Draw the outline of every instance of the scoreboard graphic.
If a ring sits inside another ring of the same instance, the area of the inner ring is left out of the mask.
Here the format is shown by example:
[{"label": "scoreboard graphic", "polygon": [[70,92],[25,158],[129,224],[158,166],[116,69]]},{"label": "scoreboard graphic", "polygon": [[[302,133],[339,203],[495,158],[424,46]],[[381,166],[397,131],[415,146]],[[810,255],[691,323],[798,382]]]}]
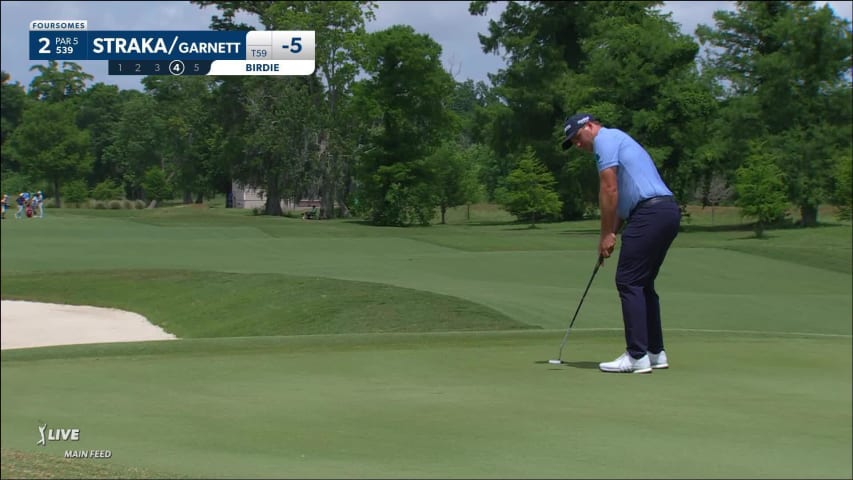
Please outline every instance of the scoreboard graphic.
[{"label": "scoreboard graphic", "polygon": [[33,20],[29,26],[29,59],[63,61],[86,60],[107,60],[109,75],[311,75],[315,69],[315,31],[89,31],[87,20]]}]

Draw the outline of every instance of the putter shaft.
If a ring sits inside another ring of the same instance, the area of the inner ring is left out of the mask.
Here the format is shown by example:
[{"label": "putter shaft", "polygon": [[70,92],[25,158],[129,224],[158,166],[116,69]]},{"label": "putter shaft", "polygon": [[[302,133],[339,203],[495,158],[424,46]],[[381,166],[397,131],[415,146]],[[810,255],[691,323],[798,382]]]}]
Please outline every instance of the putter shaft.
[{"label": "putter shaft", "polygon": [[570,323],[562,340],[559,351],[558,360],[562,363],[562,352],[568,338],[571,329],[577,317],[579,311],[590,287],[604,259],[603,255],[599,255],[598,259],[596,263],[591,277],[587,285]]}]

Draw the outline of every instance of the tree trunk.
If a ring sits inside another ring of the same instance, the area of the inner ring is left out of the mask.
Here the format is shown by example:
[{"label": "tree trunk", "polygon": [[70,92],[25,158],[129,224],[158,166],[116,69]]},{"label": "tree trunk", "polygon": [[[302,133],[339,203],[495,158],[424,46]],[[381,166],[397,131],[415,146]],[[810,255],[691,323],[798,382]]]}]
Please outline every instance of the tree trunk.
[{"label": "tree trunk", "polygon": [[758,221],[754,224],[754,228],[755,236],[758,238],[763,238],[764,228],[763,222],[759,221]]},{"label": "tree trunk", "polygon": [[189,204],[193,203],[192,194],[190,191],[184,191],[183,196],[183,204]]},{"label": "tree trunk", "polygon": [[202,204],[203,202],[203,195],[202,193],[198,193],[196,196],[195,203],[198,204]]},{"label": "tree trunk", "polygon": [[441,208],[441,223],[442,225],[446,224],[445,217],[447,207],[443,205],[439,208]]},{"label": "tree trunk", "polygon": [[801,224],[806,227],[812,227],[817,225],[818,207],[814,205],[804,205],[800,207],[801,217]]},{"label": "tree trunk", "polygon": [[323,206],[325,213],[325,219],[331,219],[336,218],[336,214],[334,206],[336,194],[336,189],[333,184],[327,183],[324,193],[325,193],[321,199],[321,205]]},{"label": "tree trunk", "polygon": [[273,184],[267,185],[266,194],[266,201],[265,214],[273,216],[282,216],[281,199],[281,195],[278,190],[278,186]]},{"label": "tree trunk", "polygon": [[339,200],[340,210],[341,210],[340,215],[341,218],[348,218],[351,216],[348,208],[346,204],[341,200],[340,202]]},{"label": "tree trunk", "polygon": [[54,190],[55,204],[56,208],[61,208],[62,204],[61,199],[59,184],[58,180],[54,180],[53,185],[54,183]]}]

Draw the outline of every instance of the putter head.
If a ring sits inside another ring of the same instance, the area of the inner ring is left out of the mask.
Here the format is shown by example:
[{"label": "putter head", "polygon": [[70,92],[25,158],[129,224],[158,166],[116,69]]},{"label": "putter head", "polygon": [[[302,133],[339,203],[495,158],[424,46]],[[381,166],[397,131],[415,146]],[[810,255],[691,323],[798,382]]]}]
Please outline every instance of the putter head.
[{"label": "putter head", "polygon": [[550,364],[558,365],[562,364],[562,361],[558,359],[552,359],[547,362]]}]

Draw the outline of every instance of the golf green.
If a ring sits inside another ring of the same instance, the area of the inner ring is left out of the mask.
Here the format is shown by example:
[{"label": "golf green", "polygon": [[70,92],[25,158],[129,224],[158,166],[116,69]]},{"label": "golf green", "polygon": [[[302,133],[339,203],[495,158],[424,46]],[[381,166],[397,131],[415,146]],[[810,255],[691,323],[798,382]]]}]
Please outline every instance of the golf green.
[{"label": "golf green", "polygon": [[[596,364],[613,356],[621,342],[621,331],[573,330],[560,367],[543,363],[556,356],[561,331],[424,334],[348,335],[227,339],[63,347],[3,352],[2,433],[4,447],[23,450],[106,449],[112,451],[110,462],[197,477],[398,478],[638,477],[642,478],[849,477],[851,473],[851,343],[847,336],[740,334],[676,332],[667,336],[671,368],[648,375],[602,374]],[[34,447],[44,421],[57,428],[80,428],[80,442],[50,442],[47,447]]]}]

